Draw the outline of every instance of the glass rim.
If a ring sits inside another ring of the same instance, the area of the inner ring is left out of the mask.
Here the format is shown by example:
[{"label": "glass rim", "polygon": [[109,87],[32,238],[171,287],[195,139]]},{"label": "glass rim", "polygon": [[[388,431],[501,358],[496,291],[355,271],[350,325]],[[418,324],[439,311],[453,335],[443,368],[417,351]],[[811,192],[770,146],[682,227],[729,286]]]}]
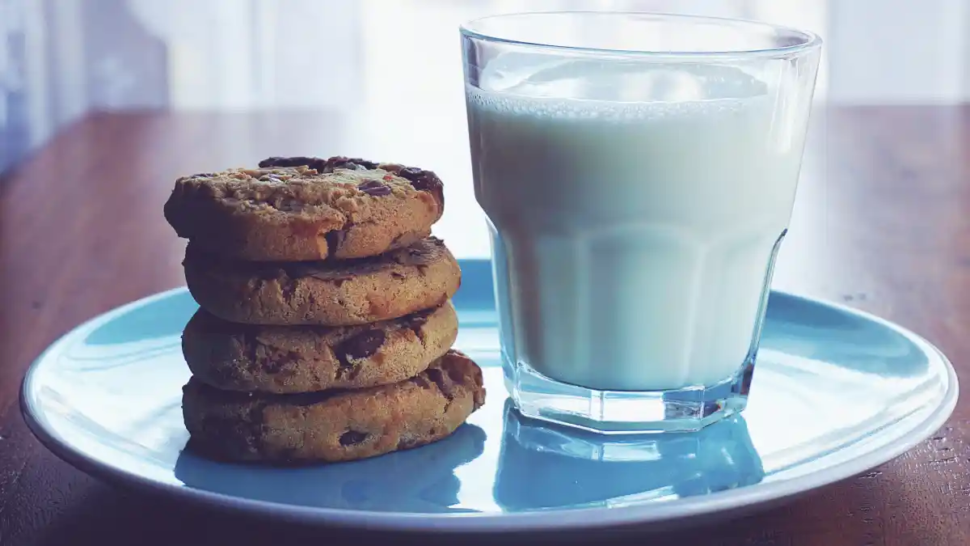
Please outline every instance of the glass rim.
[{"label": "glass rim", "polygon": [[[658,12],[570,10],[560,11],[539,11],[496,14],[472,19],[460,24],[459,29],[462,36],[488,42],[523,46],[567,52],[587,53],[655,58],[699,59],[706,58],[747,58],[792,56],[820,48],[822,44],[821,38],[814,32],[781,25],[743,19],[663,13]],[[552,44],[533,41],[498,37],[472,28],[475,24],[495,20],[527,16],[547,16],[550,15],[594,15],[647,17],[652,19],[700,23],[703,22],[725,26],[741,26],[752,27],[779,32],[789,33],[799,38],[798,43],[769,48],[699,51],[653,50],[591,47]]]}]

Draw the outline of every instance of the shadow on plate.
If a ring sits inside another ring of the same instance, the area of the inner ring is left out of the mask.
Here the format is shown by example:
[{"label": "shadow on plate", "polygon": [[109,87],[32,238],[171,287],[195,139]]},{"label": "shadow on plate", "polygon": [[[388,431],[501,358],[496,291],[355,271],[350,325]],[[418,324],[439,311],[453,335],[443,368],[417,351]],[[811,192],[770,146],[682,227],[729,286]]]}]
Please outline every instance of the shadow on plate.
[{"label": "shadow on plate", "polygon": [[496,502],[506,510],[514,511],[564,507],[621,506],[628,503],[696,496],[756,484],[765,477],[761,460],[751,442],[744,419],[740,416],[734,416],[695,433],[675,434],[608,436],[571,430],[521,417],[508,400],[505,409],[504,435],[494,493]]},{"label": "shadow on plate", "polygon": [[174,474],[185,486],[201,490],[263,501],[297,505],[356,510],[435,513],[464,512],[468,510],[455,508],[460,482],[453,472],[456,468],[476,458],[483,452],[486,434],[480,427],[464,424],[449,437],[434,444],[360,461],[287,468],[215,462],[204,458],[185,448],[176,461]]}]

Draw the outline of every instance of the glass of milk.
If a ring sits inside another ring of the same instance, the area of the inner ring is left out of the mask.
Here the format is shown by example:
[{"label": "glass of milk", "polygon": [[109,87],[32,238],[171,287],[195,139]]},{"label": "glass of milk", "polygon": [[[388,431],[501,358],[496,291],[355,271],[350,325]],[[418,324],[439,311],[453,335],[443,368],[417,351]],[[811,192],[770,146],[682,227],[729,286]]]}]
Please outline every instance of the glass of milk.
[{"label": "glass of milk", "polygon": [[512,400],[522,415],[606,433],[692,431],[744,409],[755,365],[774,261],[790,222],[821,47],[820,39],[811,33],[751,22],[636,13],[563,12],[502,15],[472,21],[461,27],[470,145],[476,197],[489,219],[504,372]]}]

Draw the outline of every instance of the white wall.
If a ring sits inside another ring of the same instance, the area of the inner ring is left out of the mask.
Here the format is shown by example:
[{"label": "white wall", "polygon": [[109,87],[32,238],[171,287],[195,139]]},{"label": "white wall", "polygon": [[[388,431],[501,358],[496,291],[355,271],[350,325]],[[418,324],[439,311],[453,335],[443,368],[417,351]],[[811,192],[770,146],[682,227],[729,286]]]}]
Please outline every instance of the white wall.
[{"label": "white wall", "polygon": [[829,91],[830,101],[841,103],[927,103],[967,101],[970,97],[970,3],[965,0],[852,0],[830,2],[829,26],[826,38],[831,60]]},{"label": "white wall", "polygon": [[360,38],[367,25],[360,17],[360,3],[352,0],[320,1],[308,0],[174,0],[126,0],[134,17],[153,38],[163,43],[168,53],[167,82],[171,106],[183,109],[238,109],[276,107],[293,108],[329,108],[355,102],[360,96]]}]

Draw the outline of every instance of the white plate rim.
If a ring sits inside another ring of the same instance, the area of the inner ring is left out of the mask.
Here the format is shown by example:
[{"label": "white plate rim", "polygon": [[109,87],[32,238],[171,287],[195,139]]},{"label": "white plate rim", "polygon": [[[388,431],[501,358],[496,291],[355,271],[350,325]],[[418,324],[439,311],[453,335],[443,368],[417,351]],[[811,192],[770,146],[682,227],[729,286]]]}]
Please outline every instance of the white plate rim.
[{"label": "white plate rim", "polygon": [[211,507],[284,521],[337,528],[364,529],[378,531],[476,533],[553,532],[661,523],[737,510],[784,499],[841,481],[886,463],[907,452],[939,430],[953,413],[958,399],[959,383],[953,366],[942,352],[927,340],[908,329],[872,314],[837,303],[777,290],[771,292],[810,305],[826,307],[873,322],[910,340],[925,353],[934,356],[947,370],[947,389],[938,406],[921,422],[906,431],[905,435],[890,446],[834,465],[824,470],[787,479],[672,501],[620,507],[598,507],[540,510],[513,514],[487,513],[427,514],[361,511],[345,509],[310,507],[243,498],[153,480],[90,458],[61,437],[47,425],[43,415],[35,411],[30,394],[36,371],[47,357],[75,338],[137,308],[188,292],[183,286],[135,300],[87,320],[59,337],[32,362],[25,375],[20,392],[20,408],[28,427],[44,446],[54,454],[83,472],[106,481]]}]

